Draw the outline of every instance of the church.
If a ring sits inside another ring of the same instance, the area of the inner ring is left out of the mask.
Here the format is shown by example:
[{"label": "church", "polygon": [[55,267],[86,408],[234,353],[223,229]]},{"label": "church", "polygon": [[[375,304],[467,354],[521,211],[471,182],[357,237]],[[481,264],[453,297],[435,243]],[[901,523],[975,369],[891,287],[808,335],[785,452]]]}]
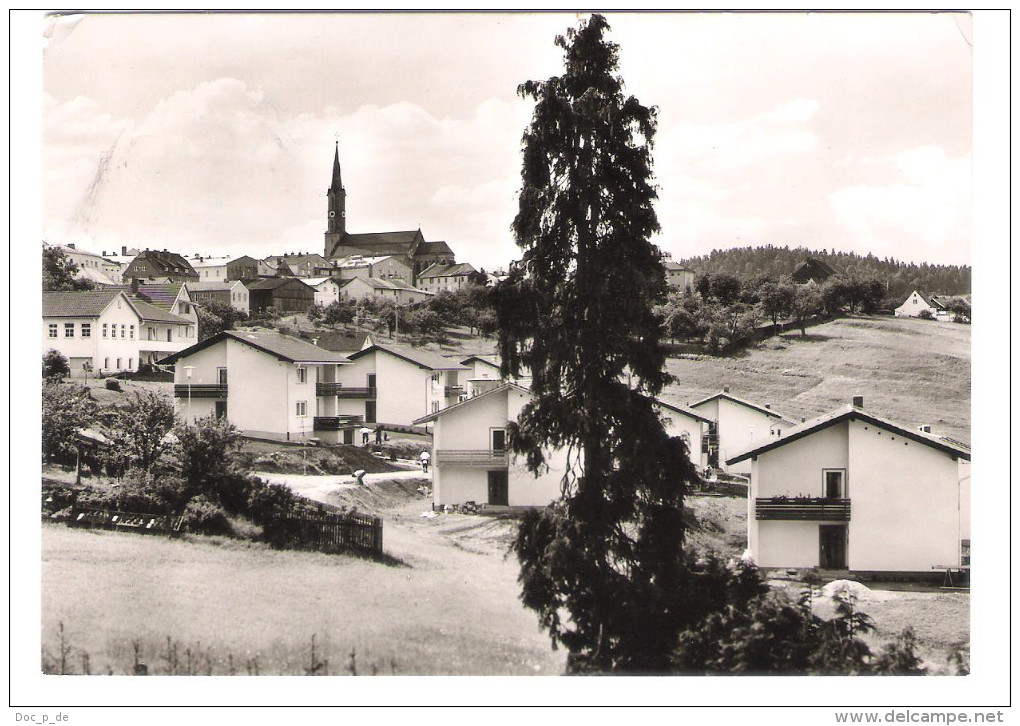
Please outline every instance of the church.
[{"label": "church", "polygon": [[355,255],[370,257],[394,256],[410,268],[415,282],[419,273],[435,263],[448,264],[456,263],[454,253],[444,241],[429,242],[424,239],[421,230],[378,232],[351,234],[346,227],[346,193],[342,182],[337,143],[333,163],[331,184],[328,191],[327,229],[325,233],[324,257],[331,261]]}]

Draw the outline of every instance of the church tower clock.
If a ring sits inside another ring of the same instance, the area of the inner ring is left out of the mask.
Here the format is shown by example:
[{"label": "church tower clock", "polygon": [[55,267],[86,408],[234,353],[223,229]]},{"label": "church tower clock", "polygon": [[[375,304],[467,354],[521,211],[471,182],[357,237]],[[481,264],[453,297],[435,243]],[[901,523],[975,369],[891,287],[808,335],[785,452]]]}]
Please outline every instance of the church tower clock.
[{"label": "church tower clock", "polygon": [[333,164],[331,185],[327,192],[328,205],[327,216],[327,229],[325,233],[325,258],[330,258],[346,232],[346,222],[345,213],[346,193],[342,183],[338,152],[338,141],[337,144]]}]

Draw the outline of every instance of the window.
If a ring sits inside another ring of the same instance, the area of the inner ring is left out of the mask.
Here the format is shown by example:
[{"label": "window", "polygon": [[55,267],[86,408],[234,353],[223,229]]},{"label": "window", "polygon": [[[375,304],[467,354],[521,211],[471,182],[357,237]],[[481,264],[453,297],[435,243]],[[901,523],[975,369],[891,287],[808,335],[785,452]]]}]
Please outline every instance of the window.
[{"label": "window", "polygon": [[50,338],[58,338],[58,326],[55,322],[48,325],[48,333]]},{"label": "window", "polygon": [[306,401],[296,401],[296,415],[299,417],[305,417],[307,414],[307,408]]},{"label": "window", "polygon": [[219,385],[223,386],[227,386],[227,368],[223,367],[217,369],[217,380]]},{"label": "window", "polygon": [[491,450],[494,452],[502,452],[506,451],[506,429],[498,428],[496,429],[490,429]]},{"label": "window", "polygon": [[74,323],[64,323],[64,338],[74,338]]},{"label": "window", "polygon": [[117,370],[121,370],[122,366],[121,365],[121,358],[117,358],[116,361],[116,368]]},{"label": "window", "polygon": [[123,339],[126,337],[126,325],[121,323],[120,328],[120,338]]},{"label": "window", "polygon": [[842,469],[825,469],[823,472],[824,497],[828,499],[840,499],[846,497],[844,477],[846,472]]},{"label": "window", "polygon": [[296,370],[297,370],[297,382],[300,384],[305,384],[307,381],[307,369],[303,366],[298,366]]},{"label": "window", "polygon": [[81,328],[81,338],[91,338],[91,323],[82,323]]},{"label": "window", "polygon": [[133,325],[130,325],[130,329],[129,338],[133,340],[135,337],[135,325],[131,324]]},{"label": "window", "polygon": [[104,363],[103,368],[108,370],[110,366],[109,365],[109,360],[111,360],[107,357],[105,358],[104,359]]},{"label": "window", "polygon": [[129,357],[128,362],[128,368],[129,370],[133,369],[133,358]]},{"label": "window", "polygon": [[105,340],[108,336],[108,325],[107,323],[103,323],[102,328],[102,336]]},{"label": "window", "polygon": [[431,406],[431,413],[437,413],[439,410],[439,402],[437,401],[432,401]]}]

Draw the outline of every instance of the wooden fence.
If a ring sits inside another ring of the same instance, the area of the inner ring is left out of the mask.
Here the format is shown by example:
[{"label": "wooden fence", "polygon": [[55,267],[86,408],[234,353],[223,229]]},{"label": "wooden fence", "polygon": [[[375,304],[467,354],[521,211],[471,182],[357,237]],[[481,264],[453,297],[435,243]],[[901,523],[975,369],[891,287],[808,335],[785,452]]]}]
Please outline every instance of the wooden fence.
[{"label": "wooden fence", "polygon": [[354,550],[383,554],[383,521],[379,518],[358,515],[317,512],[306,510],[273,518],[266,529],[269,540],[274,546],[301,549],[310,549],[326,553],[338,553]]}]

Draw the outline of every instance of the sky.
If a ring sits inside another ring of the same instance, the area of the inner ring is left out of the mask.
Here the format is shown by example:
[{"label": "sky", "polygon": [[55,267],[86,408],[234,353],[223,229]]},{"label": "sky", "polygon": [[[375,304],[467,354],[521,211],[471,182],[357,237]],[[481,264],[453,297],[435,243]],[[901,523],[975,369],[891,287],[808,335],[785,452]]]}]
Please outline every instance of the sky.
[{"label": "sky", "polygon": [[[520,179],[520,142],[533,106],[515,94],[518,84],[562,73],[562,52],[552,41],[581,17],[574,14],[377,14],[88,15],[48,18],[43,26],[43,234],[48,243],[73,243],[99,253],[125,246],[217,255],[322,252],[331,164],[337,139],[347,200],[347,227],[350,233],[421,229],[427,240],[446,240],[461,261],[492,270],[520,256],[510,231]],[[661,232],[655,243],[678,259],[729,247],[768,244],[834,249],[919,262],[971,264],[972,26],[967,13],[867,14],[609,13],[610,39],[619,44],[625,91],[659,110],[653,153]]]}]

